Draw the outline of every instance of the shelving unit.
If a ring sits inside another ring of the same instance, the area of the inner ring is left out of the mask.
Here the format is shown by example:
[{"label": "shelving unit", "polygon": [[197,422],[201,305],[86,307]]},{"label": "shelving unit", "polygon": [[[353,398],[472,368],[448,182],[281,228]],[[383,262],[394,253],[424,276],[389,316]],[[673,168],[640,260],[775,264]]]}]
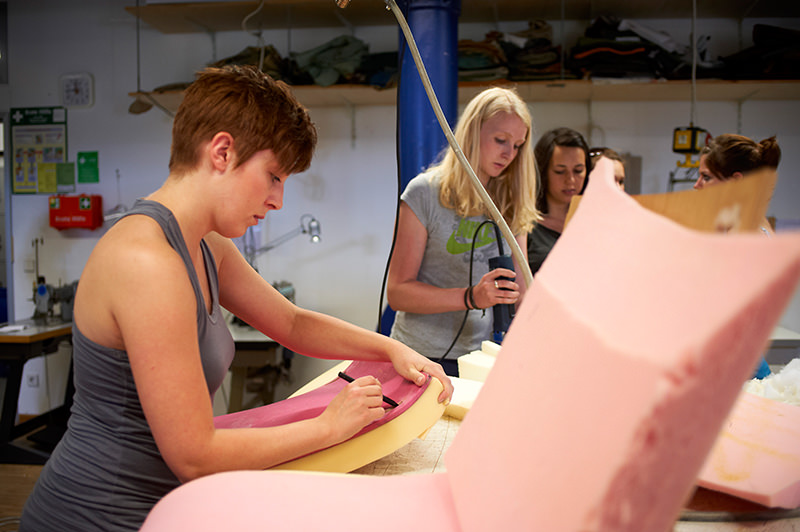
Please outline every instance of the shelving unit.
[{"label": "shelving unit", "polygon": [[[380,0],[354,0],[344,10],[336,7],[334,0],[267,0],[261,10],[248,21],[250,26],[264,29],[287,28],[334,27],[346,25],[395,25],[395,19]],[[241,20],[258,8],[259,1],[245,1],[191,2],[155,3],[138,7],[126,7],[127,11],[162,33],[189,33],[201,31],[229,31],[241,29]],[[687,0],[650,0],[643,2],[624,0],[563,0],[563,15],[568,19],[590,19],[600,15],[612,14],[621,18],[685,18],[691,13],[691,2]],[[553,20],[562,18],[562,0],[462,0],[460,22],[508,21],[527,20],[539,18]],[[698,17],[740,18],[745,15],[749,17],[800,17],[800,2],[788,2],[784,0],[703,0],[698,3]]]},{"label": "shelving unit", "polygon": [[[647,2],[632,2],[628,0],[543,0],[532,3],[527,0],[462,0],[460,22],[530,20],[535,18],[554,19],[590,19],[598,15],[612,13],[621,18],[655,18],[684,17],[692,10],[689,0],[651,0]],[[584,101],[684,101],[691,97],[690,81],[594,81],[576,80],[522,82],[492,81],[459,84],[458,98],[463,104],[488,85],[515,86],[525,101],[573,102]],[[368,25],[396,25],[394,18],[379,0],[353,0],[346,9],[339,9],[333,0],[267,0],[260,11],[249,19],[248,26],[261,29],[329,27]],[[127,7],[126,11],[162,33],[190,33],[240,30],[242,20],[257,9],[259,1],[219,1],[158,3],[135,7]],[[800,80],[778,81],[744,81],[698,80],[697,101],[794,100],[800,98]],[[300,101],[308,107],[327,107],[345,105],[395,105],[396,90],[357,85],[336,85],[331,87],[296,86],[292,89]],[[800,3],[775,0],[703,0],[698,4],[698,16],[740,18],[745,14],[750,17],[800,17]],[[182,99],[182,91],[129,93],[133,97],[153,104],[173,115]]]},{"label": "shelving unit", "polygon": [[[471,82],[460,84],[458,94],[459,102],[465,103],[484,88],[491,85],[514,86],[526,102],[539,102],[617,101],[622,102],[645,101],[686,101],[690,96],[690,81],[612,82],[575,80],[530,82],[513,82],[499,80],[494,82],[482,83]],[[697,101],[794,100],[800,98],[800,81],[742,81],[700,80],[697,84]],[[297,98],[307,107],[328,107],[354,104],[361,105],[395,105],[397,89],[380,89],[359,85],[336,85],[331,87],[309,86],[294,86],[293,91]],[[145,100],[151,98],[156,105],[173,115],[182,100],[182,91],[153,92],[129,93],[133,97],[139,97]]]}]

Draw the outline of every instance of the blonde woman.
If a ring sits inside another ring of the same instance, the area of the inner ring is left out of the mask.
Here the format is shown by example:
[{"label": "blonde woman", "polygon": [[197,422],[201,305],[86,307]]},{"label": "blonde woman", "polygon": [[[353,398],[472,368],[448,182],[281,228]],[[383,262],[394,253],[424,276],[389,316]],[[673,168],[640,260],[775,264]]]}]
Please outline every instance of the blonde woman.
[{"label": "blonde woman", "polygon": [[[500,253],[494,227],[488,222],[488,212],[452,150],[447,149],[440,161],[410,181],[401,198],[396,247],[390,265],[387,290],[389,305],[398,312],[390,335],[431,359],[439,360],[450,375],[457,375],[455,358],[480,347],[481,341],[492,339],[492,312],[470,312],[464,318],[464,311],[486,309],[498,304],[517,304],[524,295],[524,283],[516,281],[516,272],[503,268],[489,269],[488,260]],[[527,250],[527,234],[540,217],[536,207],[536,173],[531,142],[532,120],[527,106],[513,90],[490,87],[468,103],[454,131],[455,137],[478,177],[515,235],[522,250]],[[504,242],[503,251],[507,254],[510,248]]]}]

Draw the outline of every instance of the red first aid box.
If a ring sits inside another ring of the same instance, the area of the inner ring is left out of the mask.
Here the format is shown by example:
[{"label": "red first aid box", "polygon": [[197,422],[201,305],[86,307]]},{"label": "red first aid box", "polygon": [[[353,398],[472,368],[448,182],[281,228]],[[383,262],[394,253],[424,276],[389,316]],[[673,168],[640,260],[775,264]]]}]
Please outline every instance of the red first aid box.
[{"label": "red first aid box", "polygon": [[49,220],[50,226],[60,230],[73,228],[94,229],[100,227],[103,223],[102,196],[81,194],[77,196],[67,196],[63,195],[49,196]]}]

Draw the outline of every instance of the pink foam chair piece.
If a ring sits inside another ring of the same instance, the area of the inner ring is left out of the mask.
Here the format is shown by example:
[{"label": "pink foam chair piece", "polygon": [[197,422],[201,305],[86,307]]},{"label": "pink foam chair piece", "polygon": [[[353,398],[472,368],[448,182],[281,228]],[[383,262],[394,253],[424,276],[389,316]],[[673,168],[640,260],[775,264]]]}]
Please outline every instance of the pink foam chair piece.
[{"label": "pink foam chair piece", "polygon": [[193,481],[171,492],[155,506],[141,530],[147,532],[174,530],[380,530],[386,532],[519,530],[576,531],[665,531],[671,529],[723,422],[767,342],[800,277],[800,235],[780,235],[770,239],[747,235],[716,235],[693,232],[648,211],[615,187],[611,164],[601,161],[592,176],[581,206],[533,282],[506,337],[496,363],[445,456],[447,472],[425,475],[374,477],[265,471],[222,473]]},{"label": "pink foam chair piece", "polygon": [[[304,394],[270,404],[255,408],[218,416],[214,420],[216,428],[272,427],[312,418],[321,414],[332,400],[348,383],[340,378],[335,378],[328,383]],[[364,376],[374,376],[380,381],[384,396],[391,398],[398,403],[398,407],[390,408],[388,404],[384,405],[387,409],[386,414],[360,431],[355,437],[387,423],[407,410],[425,391],[427,384],[419,386],[401,377],[389,362],[353,361],[344,372],[354,379]]]},{"label": "pink foam chair piece", "polygon": [[736,403],[700,473],[697,483],[703,487],[726,493],[770,507],[780,507],[790,509],[800,507],[800,407],[743,392]]}]

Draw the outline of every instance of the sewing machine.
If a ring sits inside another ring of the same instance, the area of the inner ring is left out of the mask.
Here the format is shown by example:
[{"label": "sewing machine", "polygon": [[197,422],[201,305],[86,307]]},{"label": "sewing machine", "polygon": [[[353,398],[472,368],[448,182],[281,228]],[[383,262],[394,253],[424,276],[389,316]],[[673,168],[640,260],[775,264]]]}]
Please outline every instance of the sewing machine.
[{"label": "sewing machine", "polygon": [[[68,284],[55,287],[46,283],[44,276],[39,276],[34,287],[33,299],[35,307],[33,318],[36,319],[57,316],[64,322],[71,322],[73,308],[74,298],[77,288],[78,280]],[[56,305],[58,305],[58,314],[53,313]]]}]

